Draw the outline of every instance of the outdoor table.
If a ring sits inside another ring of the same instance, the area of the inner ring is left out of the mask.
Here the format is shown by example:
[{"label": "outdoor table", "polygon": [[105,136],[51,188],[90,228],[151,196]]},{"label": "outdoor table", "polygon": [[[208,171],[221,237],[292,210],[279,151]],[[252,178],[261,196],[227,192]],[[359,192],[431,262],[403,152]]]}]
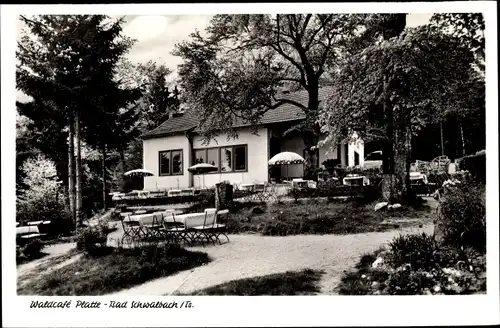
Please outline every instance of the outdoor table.
[{"label": "outdoor table", "polygon": [[367,180],[365,176],[348,176],[344,178],[343,179],[343,184],[349,186],[363,186]]},{"label": "outdoor table", "polygon": [[181,195],[181,190],[173,189],[169,191],[168,191],[167,195],[170,197],[179,196]]},{"label": "outdoor table", "polygon": [[45,222],[42,220],[38,220],[40,221],[36,221],[28,222],[27,225],[31,226],[36,225],[34,226],[41,224]]},{"label": "outdoor table", "polygon": [[133,214],[133,212],[121,212],[120,215],[124,217],[126,217]]},{"label": "outdoor table", "polygon": [[139,222],[144,226],[152,225],[155,215],[157,220],[161,220],[161,214],[163,213],[164,222],[169,223],[178,223],[184,224],[186,228],[197,226],[203,226],[205,218],[205,213],[194,213],[178,215],[175,215],[175,222],[174,222],[174,218],[172,215],[168,215],[168,213],[173,213],[173,210],[168,210],[164,212],[159,212],[147,214],[133,215],[130,216],[130,221],[134,221]]},{"label": "outdoor table", "polygon": [[[190,213],[188,214],[176,215],[175,217],[175,221],[176,223],[180,222],[184,224],[185,228],[191,228],[197,226],[203,226],[205,222],[205,213]],[[173,224],[173,218],[169,216],[167,222],[172,222]]]},{"label": "outdoor table", "polygon": [[250,191],[254,189],[255,185],[256,184],[241,184],[240,187],[241,190],[248,190]]}]

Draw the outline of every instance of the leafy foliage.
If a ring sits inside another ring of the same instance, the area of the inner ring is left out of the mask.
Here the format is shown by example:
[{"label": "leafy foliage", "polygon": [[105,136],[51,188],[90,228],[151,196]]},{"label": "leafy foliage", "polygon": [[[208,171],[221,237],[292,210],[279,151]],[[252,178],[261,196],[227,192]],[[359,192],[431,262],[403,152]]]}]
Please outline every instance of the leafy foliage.
[{"label": "leafy foliage", "polygon": [[22,170],[25,176],[22,183],[28,188],[21,191],[17,201],[16,221],[26,222],[38,220],[47,220],[54,221],[67,219],[68,214],[64,205],[64,196],[60,187],[60,182],[57,177],[54,163],[40,155],[35,158],[31,158],[25,161]]},{"label": "leafy foliage", "polygon": [[485,194],[484,187],[467,184],[463,184],[454,187],[447,190],[441,205],[441,212],[440,229],[442,229],[444,242],[454,246],[461,245],[469,247],[473,247],[481,251],[485,251],[486,247],[486,217]]},{"label": "leafy foliage", "polygon": [[44,243],[40,240],[38,239],[34,239],[30,241],[24,246],[23,253],[27,258],[33,258],[39,255],[44,247]]},{"label": "leafy foliage", "polygon": [[485,25],[484,18],[482,13],[443,13],[439,14],[433,14],[431,21],[432,24],[437,26],[443,30],[461,39],[466,46],[473,50],[477,60],[478,67],[484,71],[485,47],[485,34],[484,36]]},{"label": "leafy foliage", "polygon": [[434,240],[433,236],[422,233],[423,234],[401,235],[393,239],[389,244],[389,248],[390,252],[387,258],[393,267],[399,267],[407,263],[411,265],[411,268],[416,270],[421,269],[430,269],[435,267],[433,259],[439,245]]},{"label": "leafy foliage", "polygon": [[[470,66],[472,55],[468,49],[462,46],[460,40],[444,34],[429,26],[424,26],[418,28],[406,29],[399,37],[370,46],[348,59],[338,75],[335,85],[335,92],[327,103],[320,116],[322,131],[331,135],[346,135],[345,126],[357,132],[365,140],[378,140],[386,138],[384,127],[389,123],[384,121],[382,104],[386,96],[393,111],[394,121],[400,129],[409,125],[413,134],[431,121],[433,113],[454,105],[450,100],[464,81],[468,81],[472,73]],[[387,96],[383,92],[383,84],[388,84]]]},{"label": "leafy foliage", "polygon": [[[189,108],[201,118],[200,130],[206,142],[223,133],[235,138],[238,134],[233,127],[236,122],[247,122],[253,124],[259,122],[265,113],[284,104],[290,104],[297,107],[305,113],[306,120],[290,129],[300,131],[306,146],[306,167],[314,165],[315,152],[312,148],[319,139],[319,128],[316,123],[319,107],[319,86],[325,83],[327,67],[335,67],[342,56],[342,50],[355,32],[361,16],[333,14],[281,15],[257,15],[216,15],[207,29],[207,36],[203,37],[199,31],[191,35],[191,41],[177,44],[174,54],[181,57],[185,62],[178,67],[184,99]],[[305,90],[307,103],[300,103],[283,94],[283,90],[292,91]]]}]

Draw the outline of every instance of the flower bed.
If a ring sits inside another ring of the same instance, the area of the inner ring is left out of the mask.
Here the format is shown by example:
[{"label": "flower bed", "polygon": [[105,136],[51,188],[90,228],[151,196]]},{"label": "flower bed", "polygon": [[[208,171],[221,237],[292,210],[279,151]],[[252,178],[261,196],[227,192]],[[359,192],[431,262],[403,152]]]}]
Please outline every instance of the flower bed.
[{"label": "flower bed", "polygon": [[433,236],[422,234],[420,235],[408,235],[395,238],[390,244],[388,249],[380,249],[373,253],[364,255],[354,271],[346,273],[337,291],[341,294],[349,295],[442,295],[486,293],[486,259],[485,255],[469,248],[464,250],[443,246],[435,241]]}]

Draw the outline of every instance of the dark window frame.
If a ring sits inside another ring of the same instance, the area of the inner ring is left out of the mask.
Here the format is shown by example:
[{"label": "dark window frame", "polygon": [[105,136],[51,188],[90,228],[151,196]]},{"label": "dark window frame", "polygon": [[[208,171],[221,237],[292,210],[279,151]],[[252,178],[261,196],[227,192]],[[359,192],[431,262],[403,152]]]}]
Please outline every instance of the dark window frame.
[{"label": "dark window frame", "polygon": [[[196,160],[196,155],[195,157],[196,152],[204,150],[205,152],[205,159],[208,159],[208,150],[216,149],[217,151],[218,164],[217,166],[218,170],[213,172],[205,173],[208,174],[222,174],[239,173],[243,173],[248,172],[248,144],[239,144],[235,145],[231,145],[215,147],[199,148],[193,149],[193,166]],[[245,150],[245,170],[235,170],[235,148],[244,146]],[[221,159],[222,154],[221,150],[226,148],[231,148],[231,166],[232,170],[228,172],[221,171],[222,160]]]},{"label": "dark window frame", "polygon": [[[184,175],[184,158],[183,149],[172,149],[170,150],[165,150],[159,151],[158,162],[159,167],[158,165],[159,171],[158,169],[159,176],[179,176]],[[180,152],[180,160],[181,158],[180,169],[181,169],[179,173],[173,173],[173,157],[172,153],[174,152]],[[161,170],[162,166],[161,165],[162,154],[164,154],[165,153],[169,153],[169,173],[162,173]]]}]

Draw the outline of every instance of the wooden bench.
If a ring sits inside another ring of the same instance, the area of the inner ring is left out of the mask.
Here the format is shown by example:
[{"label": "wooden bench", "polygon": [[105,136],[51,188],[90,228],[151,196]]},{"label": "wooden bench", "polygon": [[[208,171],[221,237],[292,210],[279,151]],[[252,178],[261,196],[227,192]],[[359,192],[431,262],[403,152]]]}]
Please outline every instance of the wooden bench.
[{"label": "wooden bench", "polygon": [[26,226],[16,227],[16,243],[23,245],[27,243],[29,241],[34,239],[41,238],[40,239],[47,235],[46,233],[40,233],[38,226],[34,225],[30,225]]}]

